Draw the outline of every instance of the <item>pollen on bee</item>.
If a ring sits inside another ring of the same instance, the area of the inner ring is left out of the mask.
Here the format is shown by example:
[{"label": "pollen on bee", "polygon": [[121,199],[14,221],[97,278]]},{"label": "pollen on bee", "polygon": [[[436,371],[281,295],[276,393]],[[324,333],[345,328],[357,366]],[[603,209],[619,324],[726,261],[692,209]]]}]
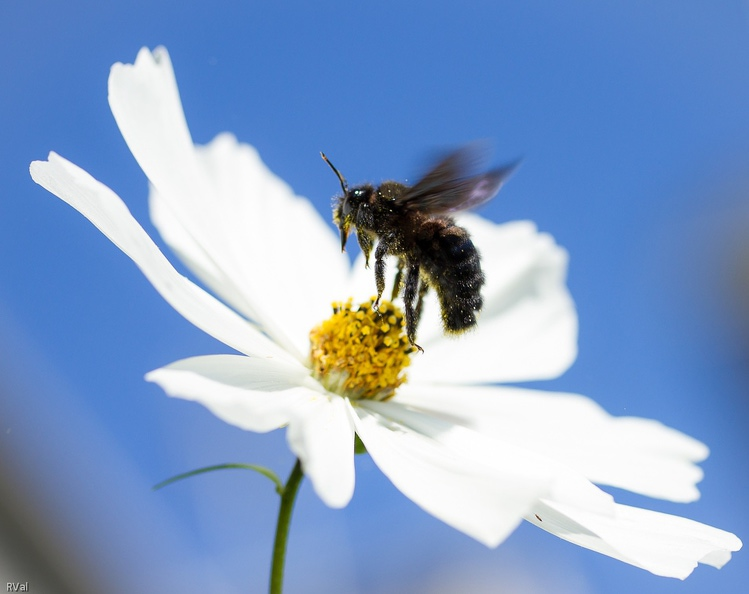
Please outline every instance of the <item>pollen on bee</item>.
[{"label": "pollen on bee", "polygon": [[404,370],[410,363],[410,354],[416,350],[409,342],[404,331],[405,324],[402,312],[390,302],[381,299],[377,312],[372,308],[376,300],[373,296],[369,301],[353,306],[351,298],[345,303],[337,302],[332,304],[333,315],[310,332],[310,366],[315,376],[326,389],[354,399],[386,400],[392,397],[399,386],[407,380]]}]

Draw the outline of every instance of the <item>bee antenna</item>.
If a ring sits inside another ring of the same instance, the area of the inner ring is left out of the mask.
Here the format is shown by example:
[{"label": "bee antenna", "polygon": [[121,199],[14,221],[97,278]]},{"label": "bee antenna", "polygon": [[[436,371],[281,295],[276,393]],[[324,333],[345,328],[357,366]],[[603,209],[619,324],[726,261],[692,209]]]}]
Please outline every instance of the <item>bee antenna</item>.
[{"label": "bee antenna", "polygon": [[320,154],[322,158],[330,167],[337,176],[340,182],[344,195],[348,193],[347,184],[346,180],[322,151]]}]

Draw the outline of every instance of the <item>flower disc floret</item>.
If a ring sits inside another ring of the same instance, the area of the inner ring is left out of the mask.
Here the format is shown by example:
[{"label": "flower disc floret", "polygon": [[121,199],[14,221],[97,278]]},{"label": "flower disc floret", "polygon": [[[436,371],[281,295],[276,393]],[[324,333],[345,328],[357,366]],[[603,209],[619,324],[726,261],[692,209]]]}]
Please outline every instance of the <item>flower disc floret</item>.
[{"label": "flower disc floret", "polygon": [[377,310],[373,308],[376,299],[372,298],[368,301],[353,307],[351,298],[346,303],[336,302],[332,304],[333,315],[310,332],[311,347],[310,352],[311,364],[315,377],[329,390],[354,399],[386,400],[392,397],[399,386],[407,380],[403,371],[410,363],[410,354],[414,351],[405,334],[403,313],[389,301],[381,301]]}]

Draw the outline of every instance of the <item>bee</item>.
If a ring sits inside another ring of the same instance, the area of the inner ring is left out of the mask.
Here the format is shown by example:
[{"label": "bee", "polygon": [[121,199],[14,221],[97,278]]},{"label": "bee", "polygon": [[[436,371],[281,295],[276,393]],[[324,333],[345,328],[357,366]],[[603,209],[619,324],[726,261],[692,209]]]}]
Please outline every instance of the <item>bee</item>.
[{"label": "bee", "polygon": [[345,179],[322,152],[322,157],[339,179],[343,194],[334,200],[333,219],[340,231],[341,247],[345,249],[350,230],[354,229],[368,269],[371,252],[374,248],[374,268],[377,296],[374,306],[376,310],[385,287],[385,256],[397,256],[398,266],[391,297],[396,299],[402,287],[407,338],[411,344],[423,352],[415,340],[424,297],[430,287],[436,291],[440,305],[443,329],[446,334],[459,334],[475,326],[483,303],[481,291],[485,281],[478,252],[466,230],[456,224],[451,214],[484,204],[494,197],[518,163],[514,163],[477,175],[469,175],[478,155],[476,145],[468,145],[449,154],[435,165],[422,179],[412,186],[388,180],[376,187],[371,184],[364,184],[350,189]]}]

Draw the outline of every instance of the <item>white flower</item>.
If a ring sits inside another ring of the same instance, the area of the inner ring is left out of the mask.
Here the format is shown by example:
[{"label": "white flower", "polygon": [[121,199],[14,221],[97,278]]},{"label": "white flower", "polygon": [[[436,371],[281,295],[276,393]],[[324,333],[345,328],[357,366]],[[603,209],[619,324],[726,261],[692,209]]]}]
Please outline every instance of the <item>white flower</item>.
[{"label": "white flower", "polygon": [[705,445],[651,420],[611,417],[586,397],[486,384],[552,378],[565,371],[576,355],[577,314],[565,287],[566,253],[527,222],[496,225],[473,216],[464,219],[480,249],[487,279],[484,310],[477,330],[455,341],[442,338],[435,303],[428,303],[418,333],[426,354],[414,355],[407,380],[387,402],[353,398],[327,390],[325,378],[315,379],[309,366],[309,332],[330,315],[331,301],[370,297],[374,290],[373,274],[358,261],[352,269],[331,228],[312,207],[265,167],[253,148],[224,133],[204,148],[192,144],[167,51],[160,47],[152,53],[143,48],[134,65],[114,64],[109,81],[109,103],[123,136],[151,184],[151,216],[164,240],[221,302],[176,271],[114,192],[56,153],[31,165],[32,179],[80,211],[135,262],[162,296],[189,321],[241,354],[187,358],[147,374],[147,379],[159,384],[172,396],[198,401],[227,422],[247,430],[265,432],[286,426],[289,446],[299,458],[318,495],[331,507],[346,506],[354,490],[354,434],[358,434],[376,464],[399,490],[432,515],[491,547],[500,544],[523,518],[564,539],[662,575],[685,578],[700,561],[720,568],[741,545],[737,536],[687,519],[620,505],[592,483],[603,484],[673,501],[695,501],[701,472],[695,464],[708,456]]}]

